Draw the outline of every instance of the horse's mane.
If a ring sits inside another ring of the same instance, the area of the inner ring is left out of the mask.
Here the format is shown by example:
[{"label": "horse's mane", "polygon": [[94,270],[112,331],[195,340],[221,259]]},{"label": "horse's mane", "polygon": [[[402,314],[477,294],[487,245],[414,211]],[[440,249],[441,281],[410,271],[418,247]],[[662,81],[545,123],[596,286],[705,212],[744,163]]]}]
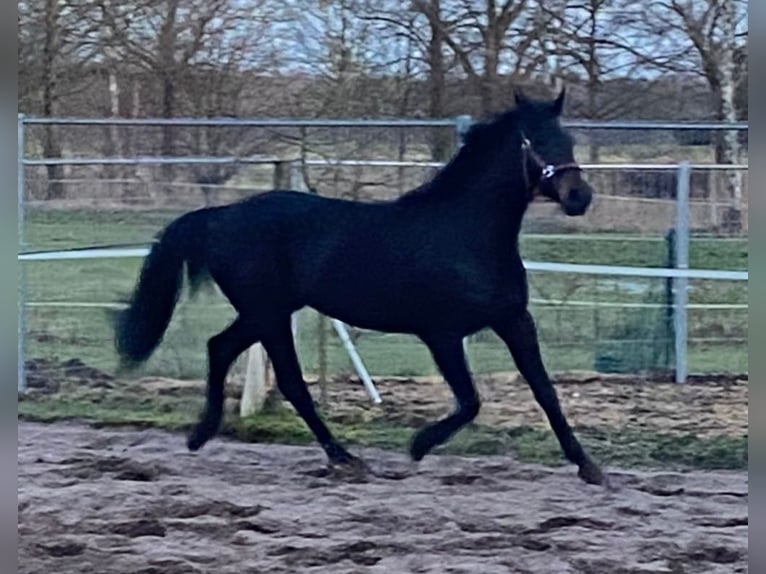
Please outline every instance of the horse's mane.
[{"label": "horse's mane", "polygon": [[494,115],[472,125],[463,137],[463,144],[457,152],[445,166],[441,168],[433,178],[427,182],[401,196],[399,201],[407,201],[425,196],[431,196],[437,193],[441,196],[451,195],[458,192],[461,186],[455,184],[464,181],[474,175],[480,164],[495,154],[498,148],[508,145],[508,140],[520,137],[519,132],[516,128],[518,123],[518,111],[515,109]]},{"label": "horse's mane", "polygon": [[472,124],[466,133],[463,138],[463,148],[469,147],[472,151],[480,147],[497,143],[494,139],[496,138],[498,129],[511,130],[517,121],[515,109],[502,113],[493,114],[482,121]]}]

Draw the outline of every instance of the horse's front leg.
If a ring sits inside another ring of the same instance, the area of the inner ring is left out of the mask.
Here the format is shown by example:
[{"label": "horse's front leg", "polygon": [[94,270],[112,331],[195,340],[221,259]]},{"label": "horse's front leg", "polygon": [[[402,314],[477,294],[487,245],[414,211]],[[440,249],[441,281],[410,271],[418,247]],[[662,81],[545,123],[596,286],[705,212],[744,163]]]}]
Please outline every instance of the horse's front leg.
[{"label": "horse's front leg", "polygon": [[530,386],[535,398],[545,413],[567,459],[578,465],[580,478],[590,484],[606,484],[606,478],[597,464],[591,460],[575,436],[563,413],[554,387],[546,371],[541,356],[535,324],[527,309],[523,309],[502,318],[491,326],[508,347],[520,372]]}]

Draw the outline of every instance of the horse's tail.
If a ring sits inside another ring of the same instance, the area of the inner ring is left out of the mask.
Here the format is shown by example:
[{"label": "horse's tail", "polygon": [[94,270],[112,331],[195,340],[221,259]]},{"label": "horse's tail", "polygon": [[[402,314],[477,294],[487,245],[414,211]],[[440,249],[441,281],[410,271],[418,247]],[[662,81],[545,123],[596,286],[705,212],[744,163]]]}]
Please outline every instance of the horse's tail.
[{"label": "horse's tail", "polygon": [[145,362],[159,344],[167,328],[178,300],[183,279],[184,263],[192,286],[198,283],[206,268],[206,263],[204,255],[208,210],[203,209],[183,215],[165,228],[143,263],[139,278],[128,308],[118,314],[115,323],[115,346],[124,368]]}]

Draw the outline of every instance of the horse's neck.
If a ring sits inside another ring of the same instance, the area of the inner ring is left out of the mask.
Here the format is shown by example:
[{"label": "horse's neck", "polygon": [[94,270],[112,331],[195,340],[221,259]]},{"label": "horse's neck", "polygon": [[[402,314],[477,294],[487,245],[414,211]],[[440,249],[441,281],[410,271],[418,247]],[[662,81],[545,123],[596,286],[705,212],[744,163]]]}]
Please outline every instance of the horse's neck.
[{"label": "horse's neck", "polygon": [[449,165],[435,177],[432,183],[435,188],[433,192],[434,196],[440,195],[443,190],[451,191],[450,200],[462,209],[478,214],[483,213],[494,219],[502,214],[506,224],[518,227],[528,206],[528,199],[521,154],[516,159],[507,144],[496,149],[487,150],[487,156],[480,155],[481,150],[465,157],[456,156],[454,165]]},{"label": "horse's neck", "polygon": [[428,210],[434,213],[441,213],[449,219],[451,225],[462,226],[467,236],[487,233],[505,243],[516,243],[528,202],[521,149],[521,134],[511,126],[509,131],[496,134],[482,134],[484,141],[469,142],[427,183],[401,197],[398,201],[406,209]]},{"label": "horse's neck", "polygon": [[449,230],[450,234],[461,238],[469,243],[476,242],[482,244],[497,244],[499,249],[504,250],[516,246],[527,204],[521,197],[513,197],[514,190],[501,186],[491,189],[487,187],[477,188],[466,187],[465,193],[458,193],[441,201],[422,205],[423,210],[430,210],[436,219],[442,221],[444,228]]}]

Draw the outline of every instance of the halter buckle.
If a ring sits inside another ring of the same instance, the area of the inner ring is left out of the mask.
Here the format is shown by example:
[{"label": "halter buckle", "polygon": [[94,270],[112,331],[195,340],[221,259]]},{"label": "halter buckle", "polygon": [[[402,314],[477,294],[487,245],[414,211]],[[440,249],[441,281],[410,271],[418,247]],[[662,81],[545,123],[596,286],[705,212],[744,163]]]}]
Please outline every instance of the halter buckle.
[{"label": "halter buckle", "polygon": [[542,172],[542,178],[545,179],[549,179],[554,176],[556,172],[556,168],[554,165],[548,164],[543,167]]}]

